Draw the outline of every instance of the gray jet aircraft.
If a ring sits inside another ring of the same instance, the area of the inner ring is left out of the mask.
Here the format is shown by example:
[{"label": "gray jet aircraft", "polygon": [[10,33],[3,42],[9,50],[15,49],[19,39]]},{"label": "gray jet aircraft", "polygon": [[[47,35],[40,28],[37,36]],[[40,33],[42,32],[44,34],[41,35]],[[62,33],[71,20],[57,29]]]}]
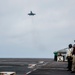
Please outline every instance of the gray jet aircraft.
[{"label": "gray jet aircraft", "polygon": [[30,16],[32,16],[37,15],[31,11],[29,11],[31,12],[27,14]]}]

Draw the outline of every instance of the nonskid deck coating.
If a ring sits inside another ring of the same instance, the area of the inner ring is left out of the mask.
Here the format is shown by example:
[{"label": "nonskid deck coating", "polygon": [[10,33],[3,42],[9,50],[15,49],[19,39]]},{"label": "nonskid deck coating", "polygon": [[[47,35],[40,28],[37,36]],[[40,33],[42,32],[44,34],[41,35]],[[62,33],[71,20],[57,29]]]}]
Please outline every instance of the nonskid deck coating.
[{"label": "nonskid deck coating", "polygon": [[45,58],[41,59],[37,58],[39,59],[30,58],[32,59],[28,58],[29,59],[25,58],[19,58],[21,59],[17,58],[11,58],[13,59],[9,58],[3,58],[5,59],[1,58],[0,61],[0,72],[3,71],[15,71],[17,75],[24,75],[29,72],[32,71],[30,72],[34,71],[34,69],[30,69],[28,68],[28,64],[32,64],[30,63],[34,64],[38,64],[39,68],[42,64],[39,64],[37,63],[40,61],[51,62],[54,60],[50,59],[43,59]]},{"label": "nonskid deck coating", "polygon": [[67,68],[67,62],[57,62],[53,61],[55,62],[49,63],[43,66],[35,71],[34,71],[27,75],[74,75],[75,75],[75,73],[73,74],[69,71],[68,72],[66,66]]}]

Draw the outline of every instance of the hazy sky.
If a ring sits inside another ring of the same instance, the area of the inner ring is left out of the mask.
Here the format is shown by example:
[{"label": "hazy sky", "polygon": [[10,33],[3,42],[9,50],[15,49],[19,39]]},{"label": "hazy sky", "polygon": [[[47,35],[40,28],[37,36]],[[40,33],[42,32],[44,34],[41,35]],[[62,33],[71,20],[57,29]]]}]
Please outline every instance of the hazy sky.
[{"label": "hazy sky", "polygon": [[[0,57],[6,57],[13,58],[13,57],[17,58],[21,57],[26,58],[51,58],[53,57],[53,53],[54,51],[62,49],[68,46],[69,43],[72,43],[73,45],[73,40],[75,40],[75,0],[0,0]],[[34,16],[30,16],[26,15],[31,11],[32,11],[37,14]]]}]

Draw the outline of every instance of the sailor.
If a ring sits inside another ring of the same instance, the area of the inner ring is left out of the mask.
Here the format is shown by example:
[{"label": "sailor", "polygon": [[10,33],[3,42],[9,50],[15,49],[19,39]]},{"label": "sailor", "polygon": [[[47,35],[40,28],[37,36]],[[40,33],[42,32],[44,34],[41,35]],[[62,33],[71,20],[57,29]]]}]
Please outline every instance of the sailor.
[{"label": "sailor", "polygon": [[70,73],[75,73],[75,43],[73,46],[72,58],[73,56],[72,63],[72,72]]},{"label": "sailor", "polygon": [[72,44],[69,44],[68,47],[67,55],[68,65],[68,71],[71,71],[72,65],[72,50],[73,52]]}]

